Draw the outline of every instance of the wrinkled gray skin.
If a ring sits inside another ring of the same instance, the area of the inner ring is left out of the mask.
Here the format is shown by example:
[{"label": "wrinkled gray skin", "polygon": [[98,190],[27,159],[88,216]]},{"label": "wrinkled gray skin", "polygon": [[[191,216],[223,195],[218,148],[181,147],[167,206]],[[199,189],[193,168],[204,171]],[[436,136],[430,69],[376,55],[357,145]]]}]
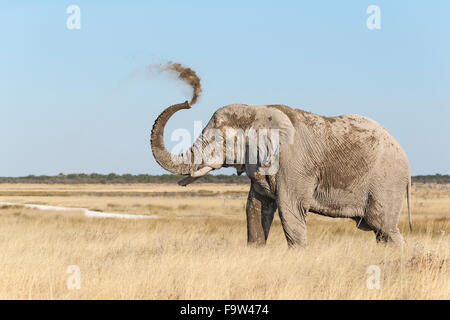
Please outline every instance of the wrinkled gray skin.
[{"label": "wrinkled gray skin", "polygon": [[[397,226],[405,195],[408,200],[408,210],[411,228],[410,205],[410,169],[407,157],[399,144],[386,129],[376,122],[368,118],[352,114],[335,117],[326,117],[281,105],[271,105],[261,106],[238,104],[228,105],[216,111],[203,131],[213,128],[222,130],[224,135],[227,128],[255,129],[264,128],[279,128],[281,142],[278,173],[270,176],[261,175],[258,165],[237,165],[229,164],[212,167],[205,164],[178,164],[172,160],[183,155],[172,155],[165,148],[163,138],[164,127],[168,119],[178,110],[190,108],[189,102],[168,107],[156,120],[152,132],[151,144],[153,153],[158,163],[168,171],[187,176],[179,184],[184,185],[189,184],[210,171],[224,166],[237,168],[238,174],[245,172],[251,180],[251,186],[247,202],[247,218],[248,244],[265,245],[275,211],[277,207],[285,235],[289,246],[303,247],[307,244],[306,217],[309,212],[331,217],[344,217],[354,219],[359,229],[375,232],[377,241],[400,244],[404,242]],[[197,140],[188,152],[196,150],[202,141]]]}]

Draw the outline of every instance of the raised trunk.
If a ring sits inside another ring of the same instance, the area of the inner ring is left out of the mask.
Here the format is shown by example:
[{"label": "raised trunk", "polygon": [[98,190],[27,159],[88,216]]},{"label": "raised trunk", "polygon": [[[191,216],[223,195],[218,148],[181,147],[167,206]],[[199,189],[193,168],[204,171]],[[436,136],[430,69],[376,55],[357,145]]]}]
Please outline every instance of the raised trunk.
[{"label": "raised trunk", "polygon": [[[166,148],[164,142],[164,129],[167,122],[174,113],[182,109],[188,109],[191,107],[188,101],[183,103],[170,106],[159,115],[154,124],[151,135],[151,146],[153,154],[157,162],[165,169],[173,173],[185,175],[192,173],[192,156],[191,149],[188,150],[183,154],[176,155],[169,152]],[[185,159],[189,159],[188,163],[182,163],[188,161],[182,161]]]}]

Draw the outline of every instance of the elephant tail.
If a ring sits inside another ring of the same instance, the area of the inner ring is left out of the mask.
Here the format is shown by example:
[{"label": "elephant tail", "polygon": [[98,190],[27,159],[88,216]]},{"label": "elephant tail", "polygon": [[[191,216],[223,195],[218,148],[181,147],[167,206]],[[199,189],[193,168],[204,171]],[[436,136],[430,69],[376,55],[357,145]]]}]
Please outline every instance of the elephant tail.
[{"label": "elephant tail", "polygon": [[410,231],[412,231],[412,225],[411,208],[411,200],[410,202],[411,196],[411,178],[410,176],[408,181],[407,188],[407,205],[408,209],[409,225]]}]

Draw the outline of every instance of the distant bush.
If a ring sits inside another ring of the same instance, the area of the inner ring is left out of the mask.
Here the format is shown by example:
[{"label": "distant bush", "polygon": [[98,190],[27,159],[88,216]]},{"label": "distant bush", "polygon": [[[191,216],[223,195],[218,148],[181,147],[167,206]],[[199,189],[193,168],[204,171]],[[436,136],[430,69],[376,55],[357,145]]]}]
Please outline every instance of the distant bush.
[{"label": "distant bush", "polygon": [[[176,183],[183,178],[183,176],[170,174],[156,175],[149,175],[143,174],[137,175],[127,174],[119,175],[112,173],[105,175],[95,173],[87,174],[60,174],[56,176],[48,176],[44,175],[40,176],[31,175],[23,177],[0,177],[0,183],[33,183],[56,184],[110,184],[155,183]],[[234,175],[207,175],[198,180],[199,183],[213,183],[236,184],[249,184],[249,179],[244,175],[240,176]],[[412,183],[432,183],[445,184],[450,183],[450,175],[443,175],[437,174],[435,175],[424,175],[412,177]]]},{"label": "distant bush", "polygon": [[[56,176],[48,176],[44,175],[40,176],[31,175],[23,177],[0,177],[0,183],[33,183],[56,184],[115,184],[150,183],[176,183],[185,176],[168,174],[158,175],[149,175],[143,174],[137,175],[127,174],[119,175],[112,173],[105,175],[95,173],[89,174],[69,174],[65,175],[61,173]],[[198,180],[198,182],[207,183],[220,183],[241,184],[245,184],[249,183],[249,179],[245,175],[241,176],[233,175],[207,175]]]},{"label": "distant bush", "polygon": [[421,175],[412,177],[412,182],[427,183],[432,183],[445,184],[450,183],[450,175],[446,175],[437,174],[433,175]]}]

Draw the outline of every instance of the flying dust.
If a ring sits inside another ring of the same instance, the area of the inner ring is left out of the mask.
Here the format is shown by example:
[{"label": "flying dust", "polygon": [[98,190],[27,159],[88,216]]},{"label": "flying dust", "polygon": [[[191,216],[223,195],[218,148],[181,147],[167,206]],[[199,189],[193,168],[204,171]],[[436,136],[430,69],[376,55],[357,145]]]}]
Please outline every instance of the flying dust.
[{"label": "flying dust", "polygon": [[196,103],[202,91],[201,87],[200,80],[195,71],[190,68],[184,66],[179,63],[175,63],[170,61],[165,65],[165,70],[170,70],[175,72],[178,74],[178,78],[185,82],[191,86],[193,90],[193,94],[190,103],[192,105]]},{"label": "flying dust", "polygon": [[145,75],[146,76],[153,76],[156,74],[167,73],[175,75],[177,79],[178,79],[189,85],[192,89],[192,97],[190,101],[191,105],[195,104],[200,96],[202,91],[201,87],[200,80],[195,71],[188,67],[186,67],[179,63],[170,61],[163,64],[152,64],[143,69],[132,72],[130,76],[132,77]]}]

